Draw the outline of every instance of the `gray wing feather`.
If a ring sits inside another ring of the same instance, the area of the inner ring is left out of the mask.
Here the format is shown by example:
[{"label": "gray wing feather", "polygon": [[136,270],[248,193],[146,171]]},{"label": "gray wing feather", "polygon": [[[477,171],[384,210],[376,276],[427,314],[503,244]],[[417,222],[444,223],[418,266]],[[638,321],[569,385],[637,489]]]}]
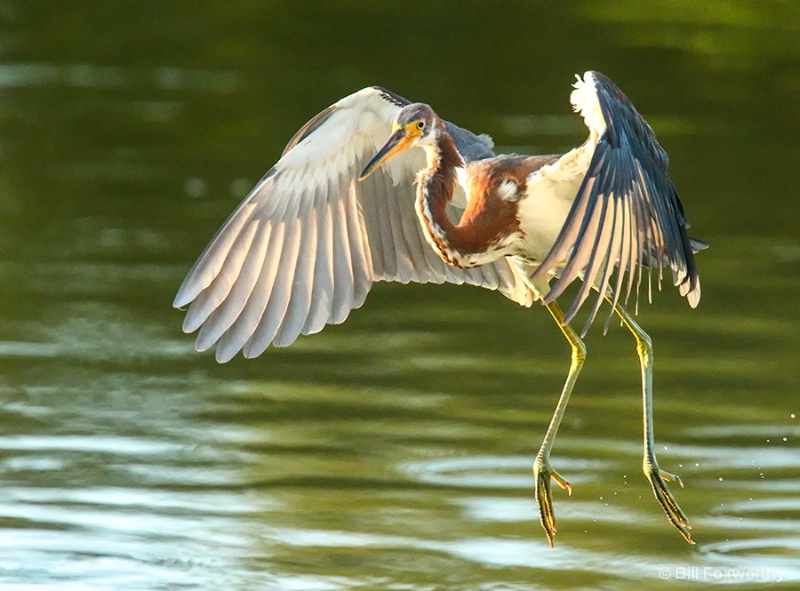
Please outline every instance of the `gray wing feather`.
[{"label": "gray wing feather", "polygon": [[[243,351],[244,355],[249,358],[257,356],[263,352],[273,340],[284,319],[291,295],[291,290],[301,242],[301,237],[298,227],[299,220],[285,220],[280,223],[279,227],[284,239],[280,244],[280,254],[275,257],[277,264],[266,307],[261,320],[244,346]],[[227,358],[219,358],[221,362]]]},{"label": "gray wing feather", "polygon": [[336,253],[333,259],[334,279],[334,291],[331,323],[336,324],[344,322],[352,306],[354,292],[353,287],[354,280],[351,263],[352,254],[350,250],[347,235],[347,223],[345,217],[348,214],[344,211],[345,201],[341,199],[333,203],[331,208],[332,218],[333,251]]},{"label": "gray wing feather", "polygon": [[495,155],[493,151],[494,143],[488,135],[483,134],[477,135],[470,131],[460,127],[450,122],[446,121],[444,123],[448,133],[453,139],[462,158],[467,162],[489,158]]},{"label": "gray wing feather", "polygon": [[347,197],[347,210],[353,213],[347,216],[347,227],[350,243],[351,261],[353,265],[354,288],[353,293],[353,307],[358,309],[364,302],[372,282],[372,258],[370,254],[368,239],[364,232],[364,222],[359,205],[359,201],[356,181],[352,179],[348,182]]},{"label": "gray wing feather", "polygon": [[649,276],[651,268],[658,268],[659,285],[664,265],[671,268],[675,284],[693,307],[699,302],[700,285],[691,242],[686,232],[688,225],[677,191],[667,175],[667,155],[658,143],[652,130],[621,91],[607,77],[592,71],[585,78],[591,78],[605,125],[596,142],[589,166],[563,227],[551,250],[531,277],[534,281],[556,271],[556,267],[566,260],[558,278],[544,298],[545,303],[553,302],[577,277],[585,280],[564,319],[569,322],[587,298],[592,287],[598,289],[599,294],[583,330],[588,330],[606,293],[615,265],[618,274],[612,296],[613,305],[617,303],[625,283],[625,303],[635,286],[637,300],[644,268]]},{"label": "gray wing feather", "polygon": [[[198,275],[199,281],[188,284],[190,290],[199,292],[184,320],[184,330],[193,331],[202,325],[218,308],[227,298],[241,270],[243,260],[246,256],[257,230],[257,223],[251,221],[242,231],[235,235],[235,239],[229,248],[212,251],[210,255],[219,260],[219,264],[201,265],[200,271],[205,271],[209,273],[213,270],[220,269],[213,281],[206,279],[207,275]],[[201,285],[208,285],[202,291],[198,291]],[[240,226],[235,225],[236,231]]]},{"label": "gray wing feather", "polygon": [[322,207],[315,213],[317,233],[316,256],[313,277],[313,283],[311,287],[311,302],[308,316],[300,334],[313,334],[322,330],[331,316],[332,305],[331,298],[333,287],[333,243],[331,223],[326,210]]},{"label": "gray wing feather", "polygon": [[[312,291],[306,287],[312,283],[315,260],[315,252],[313,248],[309,248],[305,252],[304,256],[298,257],[297,265],[292,284],[292,295],[282,323],[276,333],[273,343],[276,347],[286,346],[294,342],[300,334],[308,316],[311,302],[310,298]],[[298,220],[297,228],[302,228],[301,240],[306,243],[312,243],[316,241],[316,227],[315,218],[309,214],[302,220]]]},{"label": "gray wing feather", "polygon": [[379,210],[383,220],[389,228],[389,239],[394,248],[389,257],[393,262],[385,261],[387,268],[393,271],[392,275],[401,283],[408,283],[412,278],[413,265],[411,261],[408,242],[405,233],[405,227],[403,209],[398,199],[388,198],[392,192],[391,179],[385,174],[374,178],[374,193],[378,202],[383,202],[387,206]]},{"label": "gray wing feather", "polygon": [[264,230],[264,223],[254,219],[247,228],[254,235],[247,251],[236,252],[237,257],[235,261],[231,260],[230,265],[234,268],[238,267],[237,275],[231,288],[225,296],[226,305],[217,305],[204,323],[198,336],[197,343],[198,350],[205,350],[212,346],[233,324],[241,314],[254,288],[265,258],[266,245],[269,238],[269,232]]},{"label": "gray wing feather", "polygon": [[371,244],[376,246],[376,255],[380,262],[379,266],[383,271],[382,277],[391,278],[396,277],[398,273],[398,259],[396,250],[397,246],[393,223],[397,218],[393,216],[391,210],[396,208],[398,204],[396,200],[391,198],[388,203],[385,197],[385,191],[381,187],[387,174],[372,175],[363,181],[358,190],[366,201],[370,203],[371,207],[366,213],[366,219],[368,224],[367,231],[371,240]]},{"label": "gray wing feather", "polygon": [[[248,211],[252,212],[253,206],[249,199],[245,199],[216,233],[188,273],[181,286],[173,304],[176,307],[182,307],[193,301],[211,282],[221,272],[227,256],[236,241],[240,239],[240,230],[250,218]],[[197,328],[196,326],[187,332],[192,332]]]},{"label": "gray wing feather", "polygon": [[[222,336],[217,347],[216,358],[222,362],[231,359],[237,352],[243,348],[261,321],[269,300],[269,291],[274,281],[279,262],[278,258],[265,255],[279,246],[283,240],[284,226],[280,221],[271,225],[267,234],[266,252],[262,259],[262,264],[257,276],[257,280],[243,310],[235,321]],[[231,301],[230,306],[236,305],[236,301]],[[213,326],[214,322],[207,323]]]}]

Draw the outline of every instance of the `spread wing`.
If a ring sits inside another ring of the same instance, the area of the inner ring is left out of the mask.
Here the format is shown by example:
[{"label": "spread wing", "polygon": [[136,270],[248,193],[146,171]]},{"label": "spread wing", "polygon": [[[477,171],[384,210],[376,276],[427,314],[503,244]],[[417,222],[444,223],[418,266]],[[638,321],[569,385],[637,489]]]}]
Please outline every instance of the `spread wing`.
[{"label": "spread wing", "polygon": [[[647,268],[648,280],[651,268],[658,268],[659,287],[664,265],[671,269],[674,283],[693,308],[699,303],[700,283],[693,255],[693,244],[702,248],[702,242],[690,240],[685,231],[689,226],[676,190],[667,175],[668,156],[658,143],[653,131],[624,94],[605,76],[597,72],[587,72],[582,81],[579,77],[571,97],[574,108],[582,114],[591,136],[578,151],[593,151],[589,165],[563,227],[549,253],[532,276],[533,280],[546,278],[548,272],[560,275],[543,300],[547,303],[554,301],[576,277],[585,279],[564,320],[569,323],[587,297],[592,287],[598,288],[599,293],[583,332],[588,330],[611,284],[612,300],[615,306],[624,288],[626,303],[635,285],[638,300],[643,268]],[[612,284],[610,280],[616,266],[617,275]],[[561,159],[571,158],[575,150]]]},{"label": "spread wing", "polygon": [[[393,117],[408,101],[384,89],[372,86],[344,98],[311,119],[290,141],[282,156],[221,227],[190,270],[176,296],[174,307],[189,306],[183,325],[184,332],[199,330],[195,348],[205,350],[217,343],[216,358],[224,363],[241,350],[247,358],[261,354],[270,345],[287,346],[301,334],[318,333],[326,324],[343,323],[351,310],[362,305],[374,281],[467,283],[501,291],[507,297],[529,306],[533,297],[505,260],[466,271],[445,264],[426,243],[414,210],[415,192],[412,179],[424,165],[424,153],[416,148],[394,158],[362,183],[357,180],[360,172],[390,134]],[[492,153],[488,141],[459,128],[466,151],[478,156]]]}]

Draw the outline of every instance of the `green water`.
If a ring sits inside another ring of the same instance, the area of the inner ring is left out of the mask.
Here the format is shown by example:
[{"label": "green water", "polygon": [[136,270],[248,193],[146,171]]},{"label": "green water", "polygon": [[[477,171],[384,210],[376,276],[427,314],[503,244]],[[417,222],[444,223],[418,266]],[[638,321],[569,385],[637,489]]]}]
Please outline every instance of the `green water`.
[{"label": "green water", "polygon": [[[800,351],[800,206],[797,199],[800,122],[800,2],[593,2],[329,3],[37,1],[0,1],[0,511],[0,586],[4,589],[131,589],[422,590],[667,589],[727,582],[739,588],[796,588],[800,577],[800,379],[796,370]],[[626,91],[659,134],[696,235],[713,246],[698,257],[704,298],[694,311],[669,287],[638,315],[655,344],[655,424],[660,466],[681,475],[686,487],[672,489],[693,524],[697,546],[688,546],[666,521],[641,472],[641,406],[637,360],[631,335],[614,324],[605,338],[597,326],[587,338],[589,356],[555,446],[552,465],[573,484],[574,493],[555,490],[556,549],[550,549],[537,520],[530,469],[569,365],[569,350],[547,314],[473,287],[379,285],[345,323],[254,360],[217,365],[210,354],[196,354],[170,301],[194,258],[237,202],[273,163],[293,131],[326,105],[363,86],[378,83],[412,99],[428,101],[443,117],[493,137],[501,151],[562,152],[582,142],[586,131],[567,103],[573,74],[589,69],[606,72]]]}]

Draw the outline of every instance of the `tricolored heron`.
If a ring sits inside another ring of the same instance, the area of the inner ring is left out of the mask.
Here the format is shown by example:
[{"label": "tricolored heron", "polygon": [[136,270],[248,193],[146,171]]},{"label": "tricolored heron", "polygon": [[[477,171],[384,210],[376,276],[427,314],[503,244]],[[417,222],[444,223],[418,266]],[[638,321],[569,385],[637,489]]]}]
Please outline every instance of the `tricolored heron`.
[{"label": "tricolored heron", "polygon": [[[667,480],[683,485],[678,477],[660,469],[655,456],[652,415],[652,342],[625,308],[633,290],[637,300],[643,274],[657,268],[659,284],[664,266],[671,269],[674,283],[693,308],[699,303],[700,285],[693,253],[706,245],[687,236],[688,224],[676,191],[667,174],[667,156],[652,130],[627,98],[607,76],[590,71],[576,81],[570,100],[590,130],[586,143],[561,156],[494,156],[491,141],[440,119],[428,105],[411,102],[386,89],[371,86],[344,98],[319,113],[295,134],[279,160],[224,223],[187,275],[175,299],[175,307],[190,305],[183,324],[185,333],[200,329],[195,346],[201,352],[217,343],[216,359],[225,363],[241,350],[246,358],[261,355],[269,345],[288,346],[301,334],[318,333],[325,325],[343,323],[351,309],[361,307],[374,281],[467,283],[493,289],[526,307],[539,300],[550,312],[572,348],[571,365],[557,406],[533,466],[540,519],[551,547],[556,531],[549,480],[572,492],[569,483],[550,466],[550,451],[586,354],[583,339],[604,299],[629,329],[636,341],[642,376],[644,427],[644,473],[670,522],[690,544],[689,522],[667,486]],[[598,292],[581,335],[570,324],[593,287]],[[555,300],[578,277],[583,283],[566,315]]]}]

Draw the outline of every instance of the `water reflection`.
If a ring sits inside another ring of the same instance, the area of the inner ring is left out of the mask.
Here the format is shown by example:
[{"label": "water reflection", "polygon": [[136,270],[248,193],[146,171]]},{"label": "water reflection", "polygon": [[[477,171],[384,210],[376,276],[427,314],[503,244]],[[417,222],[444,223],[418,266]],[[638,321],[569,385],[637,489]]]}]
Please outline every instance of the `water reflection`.
[{"label": "water reflection", "polygon": [[[417,27],[397,27],[415,9],[363,4],[226,5],[169,2],[152,12],[135,3],[88,2],[57,12],[47,2],[0,2],[0,15],[8,29],[0,71],[0,159],[0,315],[0,582],[4,588],[117,589],[231,588],[298,589],[670,589],[684,582],[796,588],[800,479],[798,381],[800,265],[796,199],[787,181],[797,162],[798,112],[788,98],[798,86],[797,6],[783,2],[737,7],[665,2],[657,5],[515,4],[513,12],[478,2],[457,13],[431,5]],[[642,474],[638,366],[630,336],[612,326],[607,337],[590,333],[588,359],[554,449],[553,464],[574,486],[574,493],[553,492],[559,531],[552,551],[537,524],[530,467],[566,372],[569,354],[546,313],[516,308],[495,294],[468,288],[380,285],[347,323],[255,360],[221,366],[194,352],[169,304],[186,268],[227,213],[309,115],[357,87],[376,82],[430,102],[460,124],[491,133],[502,147],[551,153],[576,144],[585,133],[566,105],[571,74],[592,67],[607,71],[630,93],[661,135],[697,233],[713,245],[699,260],[704,283],[703,303],[694,313],[666,289],[641,315],[655,342],[656,435],[662,468],[680,473],[687,487],[674,492],[693,525],[698,547],[686,546],[665,521]],[[503,86],[485,82],[479,73],[490,72]]]}]

